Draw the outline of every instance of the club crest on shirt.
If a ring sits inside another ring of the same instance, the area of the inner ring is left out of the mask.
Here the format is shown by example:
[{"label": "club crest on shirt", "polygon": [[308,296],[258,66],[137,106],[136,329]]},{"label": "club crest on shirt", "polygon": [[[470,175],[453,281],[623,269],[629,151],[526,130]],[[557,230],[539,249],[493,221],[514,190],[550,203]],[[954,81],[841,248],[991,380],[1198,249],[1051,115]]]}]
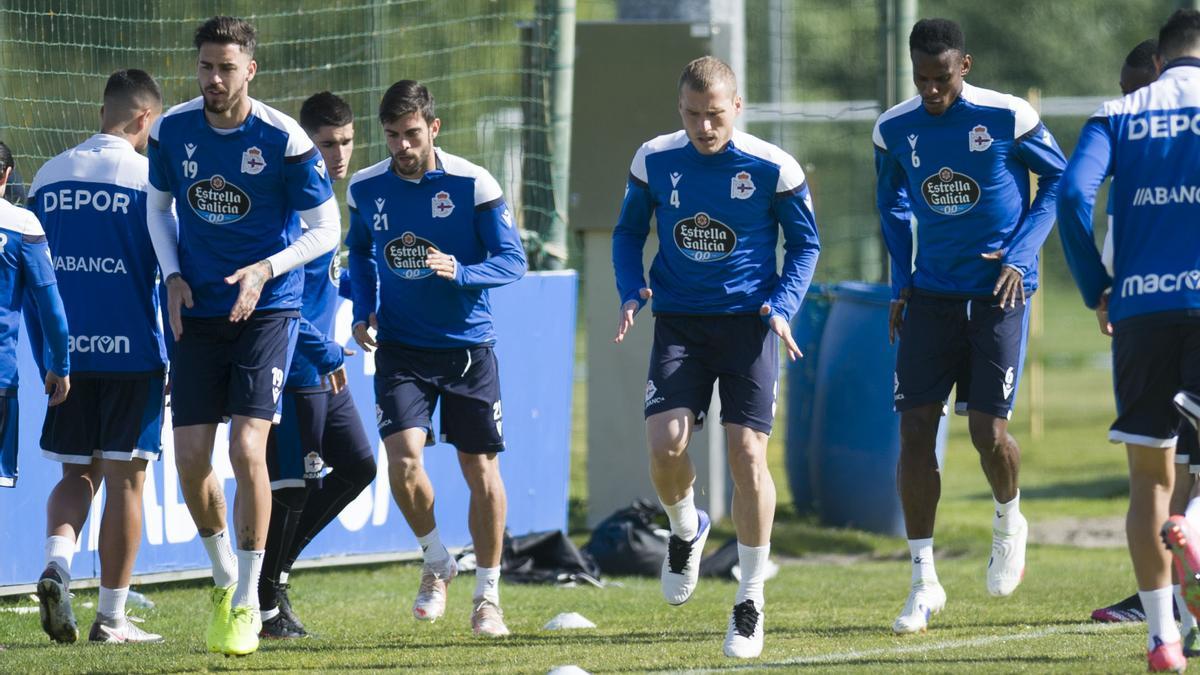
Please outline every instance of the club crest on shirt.
[{"label": "club crest on shirt", "polygon": [[455,206],[450,197],[449,193],[445,191],[438,191],[432,199],[432,216],[436,218],[444,218],[449,216],[453,211]]},{"label": "club crest on shirt", "polygon": [[210,178],[193,183],[187,190],[187,202],[196,215],[209,223],[221,225],[236,222],[248,214],[251,208],[251,201],[247,193],[218,174]]},{"label": "club crest on shirt", "polygon": [[262,151],[257,147],[251,147],[243,152],[241,163],[241,172],[252,175],[256,175],[262,172],[266,165]]},{"label": "club crest on shirt", "polygon": [[954,171],[948,167],[943,168],[926,178],[921,185],[921,192],[927,204],[934,212],[944,215],[960,215],[969,211],[980,200],[981,192],[979,184],[971,177]]},{"label": "club crest on shirt", "polygon": [[431,276],[434,272],[428,266],[426,262],[429,250],[437,247],[430,241],[417,236],[413,232],[409,231],[388,242],[384,247],[385,262],[391,271],[405,280],[415,280]]},{"label": "club crest on shirt", "polygon": [[972,152],[983,152],[990,148],[993,142],[993,138],[989,134],[985,125],[978,125],[969,131],[969,150]]},{"label": "club crest on shirt", "polygon": [[699,262],[712,262],[728,257],[737,246],[737,235],[729,226],[714,219],[706,213],[700,212],[691,217],[678,221],[673,228],[673,238],[679,251],[692,260]]},{"label": "club crest on shirt", "polygon": [[745,171],[741,171],[733,176],[731,180],[731,198],[736,199],[749,199],[753,194],[755,190],[755,186],[749,173]]}]

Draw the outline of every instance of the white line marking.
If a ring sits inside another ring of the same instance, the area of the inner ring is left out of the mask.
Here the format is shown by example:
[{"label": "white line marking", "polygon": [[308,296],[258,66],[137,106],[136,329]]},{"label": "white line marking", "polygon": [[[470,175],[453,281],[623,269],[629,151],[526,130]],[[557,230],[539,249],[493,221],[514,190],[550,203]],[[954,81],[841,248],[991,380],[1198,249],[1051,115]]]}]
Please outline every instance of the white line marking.
[{"label": "white line marking", "polygon": [[1053,626],[1039,630],[967,639],[953,640],[896,647],[889,647],[797,657],[780,661],[756,662],[721,668],[711,668],[680,671],[664,671],[700,674],[789,666],[831,664],[855,662],[884,656],[899,655],[986,646],[1017,641],[1035,640],[1061,634],[1084,634],[1110,631],[1131,627],[1123,623],[1083,623],[1079,624]]}]

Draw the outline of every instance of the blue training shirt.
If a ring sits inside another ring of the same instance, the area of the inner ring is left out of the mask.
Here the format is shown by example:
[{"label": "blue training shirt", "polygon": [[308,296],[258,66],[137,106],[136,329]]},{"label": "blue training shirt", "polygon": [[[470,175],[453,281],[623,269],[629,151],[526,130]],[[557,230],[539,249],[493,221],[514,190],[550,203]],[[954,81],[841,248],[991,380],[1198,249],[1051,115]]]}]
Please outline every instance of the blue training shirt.
[{"label": "blue training shirt", "polygon": [[0,257],[4,264],[0,264],[0,393],[13,396],[18,383],[17,346],[23,301],[28,301],[36,312],[41,332],[46,335],[44,354],[34,351],[38,361],[60,376],[70,375],[70,360],[68,346],[68,326],[57,287],[50,250],[41,224],[33,213],[0,198]]},{"label": "blue training shirt", "polygon": [[[799,307],[811,281],[820,248],[811,198],[804,173],[796,160],[780,148],[738,130],[724,149],[710,156],[699,153],[682,130],[644,143],[634,155],[619,219],[613,234],[612,255],[620,303],[640,299],[638,291],[646,286],[642,251],[650,230],[651,216],[656,220],[659,249],[650,268],[650,284],[654,312],[706,315],[757,313],[763,304],[770,304],[772,314],[789,320]],[[776,250],[780,228],[784,236],[784,258],[782,274],[777,273]]]},{"label": "blue training shirt", "polygon": [[339,262],[339,252],[336,248],[311,261],[303,267],[304,287],[298,338],[285,386],[290,389],[326,388],[322,378],[341,367],[344,362],[344,353],[341,346],[332,340],[341,278],[341,268]]},{"label": "blue training shirt", "polygon": [[[1022,274],[1025,293],[1037,290],[1037,256],[1053,225],[1057,184],[1066,162],[1056,142],[1033,108],[1024,99],[965,84],[960,95],[940,116],[927,113],[918,95],[893,107],[878,117],[873,133],[877,179],[877,204],[885,243],[891,256],[893,298],[899,298],[903,290],[914,288],[944,295],[971,297],[990,296],[1003,266],[1011,266]],[[1031,204],[1029,171],[1038,175],[1037,194]],[[912,229],[914,219],[918,228],[914,271]],[[1003,251],[1001,260],[983,259],[982,254]]]},{"label": "blue training shirt", "polygon": [[[157,265],[146,222],[147,159],[136,151],[128,141],[110,134],[96,134],[81,144],[47,161],[37,173],[30,188],[29,206],[44,226],[54,261],[55,272],[71,330],[70,347],[75,372],[162,372],[166,360],[157,295]],[[30,325],[35,354],[41,353],[41,333]]]},{"label": "blue training shirt", "polygon": [[[153,125],[149,142],[150,182],[156,189],[173,194],[179,225],[179,258],[181,274],[191,287],[195,306],[183,309],[184,315],[202,317],[229,314],[239,291],[238,286],[226,284],[224,278],[244,266],[263,260],[289,246],[300,234],[300,220],[294,213],[317,207],[332,197],[332,189],[322,159],[308,136],[292,118],[254,99],[251,112],[242,126],[225,133],[210,126],[205,118],[202,96],[171,108]],[[297,309],[301,305],[302,271],[297,268],[266,282],[256,309]]]},{"label": "blue training shirt", "polygon": [[[1095,308],[1104,290],[1112,288],[1108,311],[1113,325],[1124,319],[1147,314],[1200,309],[1200,187],[1200,59],[1188,58],[1173,60],[1155,82],[1124,97],[1106,102],[1085,124],[1063,180],[1058,208],[1060,233],[1070,268],[1087,306]],[[1096,192],[1106,176],[1112,175],[1111,195],[1112,275],[1105,269],[1093,238],[1092,215]]]},{"label": "blue training shirt", "polygon": [[[449,349],[496,342],[487,289],[508,284],[522,277],[526,269],[525,255],[515,223],[496,180],[486,170],[462,158],[436,149],[437,168],[416,182],[403,179],[392,171],[390,158],[353,174],[346,194],[352,220],[347,238],[355,323],[367,321],[369,313],[377,312],[378,339],[420,348]],[[456,257],[457,271],[455,280],[440,279],[424,262],[430,247]]]}]

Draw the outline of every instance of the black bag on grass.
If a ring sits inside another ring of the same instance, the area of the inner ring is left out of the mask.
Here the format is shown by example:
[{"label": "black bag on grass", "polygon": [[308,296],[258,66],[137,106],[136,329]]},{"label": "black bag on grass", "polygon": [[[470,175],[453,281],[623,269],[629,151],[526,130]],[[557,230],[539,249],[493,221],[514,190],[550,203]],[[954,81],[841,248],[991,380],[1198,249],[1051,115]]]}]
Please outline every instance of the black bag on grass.
[{"label": "black bag on grass", "polygon": [[659,533],[665,531],[656,521],[666,515],[659,505],[644,499],[638,499],[628,507],[618,510],[597,525],[583,551],[594,559],[603,574],[617,575],[657,577],[661,574],[661,565],[667,553],[667,536]]},{"label": "black bag on grass", "polygon": [[584,581],[599,586],[598,578],[601,572],[595,562],[580,552],[564,533],[558,530],[533,533],[513,538],[506,531],[503,545],[501,565],[505,581],[520,583],[563,583]]}]

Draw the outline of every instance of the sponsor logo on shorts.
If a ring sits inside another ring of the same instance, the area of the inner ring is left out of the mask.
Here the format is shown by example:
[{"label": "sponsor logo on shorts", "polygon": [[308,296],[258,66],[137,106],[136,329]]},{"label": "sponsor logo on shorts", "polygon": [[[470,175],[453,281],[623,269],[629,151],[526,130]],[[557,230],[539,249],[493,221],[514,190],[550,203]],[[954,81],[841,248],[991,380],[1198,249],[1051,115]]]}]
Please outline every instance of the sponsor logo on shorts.
[{"label": "sponsor logo on shorts", "polygon": [[1139,296],[1144,294],[1165,293],[1200,290],[1200,269],[1182,271],[1176,274],[1169,273],[1159,274],[1132,275],[1124,278],[1121,285],[1121,297]]},{"label": "sponsor logo on shorts", "polygon": [[381,429],[392,424],[391,419],[385,419],[383,410],[377,403],[376,408],[376,418],[377,428]]},{"label": "sponsor logo on shorts", "polygon": [[322,458],[316,451],[311,451],[304,456],[304,479],[309,480],[321,479],[324,475],[324,470],[325,466]]},{"label": "sponsor logo on shorts", "polygon": [[221,175],[215,175],[210,178],[193,183],[187,190],[187,200],[194,213],[202,219],[213,224],[229,224],[240,220],[250,212],[251,201],[247,193],[235,185],[227,182]]},{"label": "sponsor logo on shorts", "polygon": [[65,211],[76,211],[88,208],[100,212],[107,212],[128,214],[131,201],[130,195],[120,192],[111,192],[101,189],[79,189],[63,188],[59,190],[43,192],[41,196],[43,212],[48,213],[58,210]]},{"label": "sponsor logo on shorts", "polygon": [[660,403],[665,400],[664,397],[660,397],[656,396],[657,392],[656,386],[652,380],[648,380],[645,395],[645,407],[647,408],[658,403]]},{"label": "sponsor logo on shorts", "polygon": [[437,249],[431,241],[417,236],[410,231],[404,233],[399,237],[388,242],[384,247],[384,253],[386,264],[391,271],[402,278],[408,280],[414,280],[431,276],[434,272],[426,265],[426,259],[430,249]]},{"label": "sponsor logo on shorts", "polygon": [[89,272],[109,274],[127,274],[127,269],[122,259],[109,257],[59,256],[53,259],[55,272]]},{"label": "sponsor logo on shorts", "polygon": [[994,140],[989,134],[986,126],[980,125],[976,125],[969,133],[969,150],[972,152],[983,152],[990,148]]},{"label": "sponsor logo on shorts", "polygon": [[981,192],[979,184],[971,177],[954,171],[947,166],[924,180],[921,186],[921,192],[928,206],[934,211],[943,215],[960,215],[969,211],[980,200]]},{"label": "sponsor logo on shorts", "polygon": [[673,228],[673,235],[677,248],[687,257],[698,262],[711,262],[726,258],[735,250],[737,243],[736,234],[730,227],[714,219],[704,212],[700,212],[691,217],[678,221]]},{"label": "sponsor logo on shorts", "polygon": [[85,336],[68,336],[68,351],[74,353],[124,354],[130,354],[130,340],[127,336],[119,335],[115,336],[101,335]]},{"label": "sponsor logo on shorts", "polygon": [[277,404],[282,390],[284,378],[283,371],[277,367],[271,367],[273,401]]},{"label": "sponsor logo on shorts", "polygon": [[1005,373],[1002,389],[1004,395],[1004,399],[1008,400],[1011,396],[1014,390],[1014,384],[1015,376],[1013,367],[1009,367]]}]

